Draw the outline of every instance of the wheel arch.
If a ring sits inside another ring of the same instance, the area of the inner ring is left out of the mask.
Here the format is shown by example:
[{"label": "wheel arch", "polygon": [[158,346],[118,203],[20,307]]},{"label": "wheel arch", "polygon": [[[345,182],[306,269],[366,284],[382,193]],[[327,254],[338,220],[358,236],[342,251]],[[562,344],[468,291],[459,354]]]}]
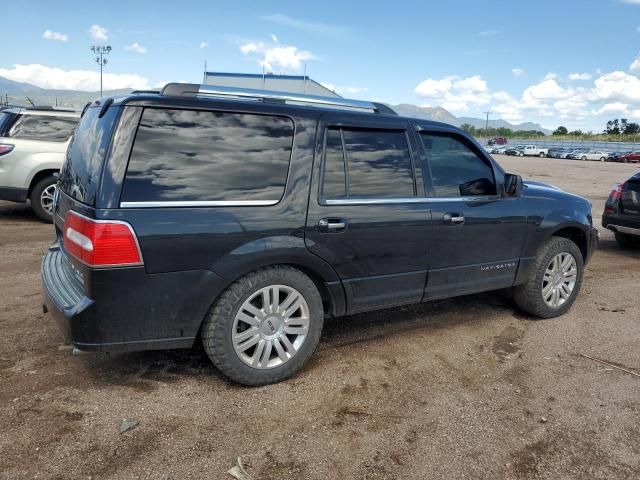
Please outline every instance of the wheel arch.
[{"label": "wheel arch", "polygon": [[36,173],[32,178],[29,185],[27,195],[29,198],[35,185],[43,179],[53,175],[57,172],[59,172],[59,169],[44,169],[46,170],[41,170]]},{"label": "wheel arch", "polygon": [[574,225],[570,226],[565,226],[558,229],[551,233],[549,237],[561,237],[570,240],[576,244],[582,253],[583,261],[586,262],[588,255],[588,241],[586,232],[581,228],[577,226]]}]

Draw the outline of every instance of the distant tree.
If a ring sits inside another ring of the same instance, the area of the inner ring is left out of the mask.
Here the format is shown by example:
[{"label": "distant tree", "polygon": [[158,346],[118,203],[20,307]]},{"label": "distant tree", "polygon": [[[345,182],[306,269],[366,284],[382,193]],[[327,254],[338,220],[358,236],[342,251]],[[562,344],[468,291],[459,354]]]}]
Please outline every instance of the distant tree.
[{"label": "distant tree", "polygon": [[636,135],[640,133],[640,126],[638,123],[630,122],[628,123],[627,123],[622,133],[626,135]]},{"label": "distant tree", "polygon": [[578,129],[579,130],[575,130],[568,133],[568,135],[573,136],[584,136],[584,132]]},{"label": "distant tree", "polygon": [[619,135],[620,133],[620,123],[618,119],[614,119],[607,122],[605,132],[606,133],[610,135]]},{"label": "distant tree", "polygon": [[556,130],[553,131],[552,135],[556,136],[557,135],[567,135],[568,133],[568,132],[567,128],[563,126],[559,126]]},{"label": "distant tree", "polygon": [[620,129],[620,134],[623,134],[625,131],[627,127],[628,122],[626,118],[625,120],[624,118],[620,120],[620,124],[619,131]]},{"label": "distant tree", "polygon": [[460,128],[470,135],[474,135],[476,132],[476,128],[472,125],[468,123],[463,123]]}]

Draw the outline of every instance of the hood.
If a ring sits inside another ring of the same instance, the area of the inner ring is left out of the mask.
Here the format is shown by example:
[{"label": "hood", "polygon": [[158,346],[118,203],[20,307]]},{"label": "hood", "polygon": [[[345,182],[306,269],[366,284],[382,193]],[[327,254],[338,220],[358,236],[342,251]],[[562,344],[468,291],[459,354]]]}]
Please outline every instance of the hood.
[{"label": "hood", "polygon": [[527,180],[526,180],[522,182],[526,189],[527,188],[538,189],[549,189],[557,191],[564,191],[558,187],[554,185],[542,182]]}]

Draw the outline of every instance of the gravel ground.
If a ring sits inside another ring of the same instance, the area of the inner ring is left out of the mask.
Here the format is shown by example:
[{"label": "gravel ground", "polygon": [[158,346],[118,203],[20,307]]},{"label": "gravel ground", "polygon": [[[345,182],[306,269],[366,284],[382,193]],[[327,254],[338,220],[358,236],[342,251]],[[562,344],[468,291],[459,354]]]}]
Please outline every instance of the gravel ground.
[{"label": "gravel ground", "polygon": [[[239,456],[254,479],[477,479],[640,478],[640,378],[581,357],[585,353],[640,373],[640,302],[640,252],[620,250],[609,232],[603,231],[600,248],[586,271],[582,292],[572,310],[562,318],[538,322],[517,311],[506,296],[495,293],[470,296],[329,321],[312,362],[297,377],[276,385],[250,389],[230,384],[211,366],[201,349],[105,356],[71,356],[53,322],[41,312],[38,262],[52,238],[52,227],[38,222],[25,206],[0,202],[0,426],[0,479],[66,478],[121,479],[224,479]],[[632,165],[531,158],[500,158],[507,170],[587,196],[592,202],[598,219],[611,186],[638,169]],[[124,418],[138,420],[135,429],[119,433]]]}]

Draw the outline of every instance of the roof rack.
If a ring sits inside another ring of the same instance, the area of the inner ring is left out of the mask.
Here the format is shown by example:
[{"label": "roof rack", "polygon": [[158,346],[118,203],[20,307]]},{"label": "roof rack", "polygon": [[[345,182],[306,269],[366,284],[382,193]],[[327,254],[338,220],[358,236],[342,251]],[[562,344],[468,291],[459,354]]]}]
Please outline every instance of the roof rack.
[{"label": "roof rack", "polygon": [[391,108],[383,104],[365,101],[346,99],[339,97],[330,97],[275,91],[217,86],[179,83],[168,83],[159,93],[164,96],[183,96],[205,98],[217,98],[269,102],[278,102],[361,111],[390,114],[396,114]]}]

